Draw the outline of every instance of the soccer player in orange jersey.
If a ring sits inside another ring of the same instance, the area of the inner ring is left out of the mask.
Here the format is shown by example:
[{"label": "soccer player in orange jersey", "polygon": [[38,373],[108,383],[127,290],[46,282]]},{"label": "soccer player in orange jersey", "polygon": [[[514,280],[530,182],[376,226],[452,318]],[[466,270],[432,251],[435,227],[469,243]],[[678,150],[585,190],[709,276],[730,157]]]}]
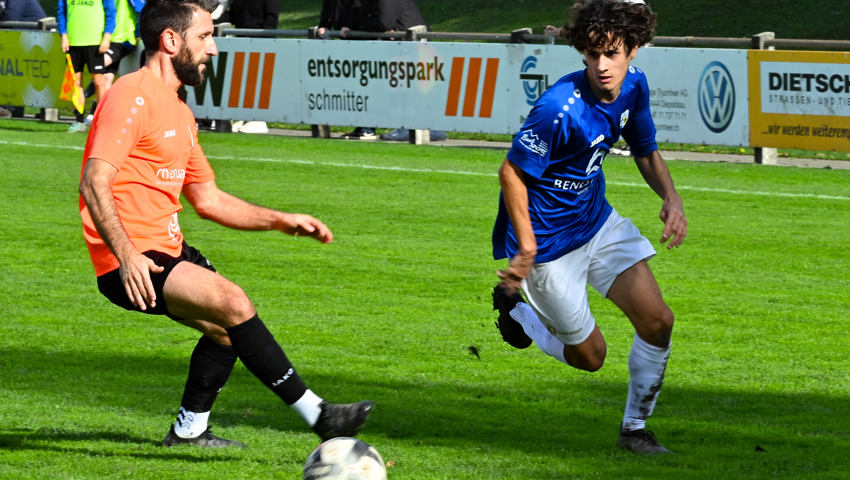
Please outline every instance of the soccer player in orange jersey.
[{"label": "soccer player in orange jersey", "polygon": [[213,171],[199,145],[193,114],[175,93],[181,85],[198,85],[202,80],[206,62],[216,53],[211,13],[219,3],[215,0],[149,0],[140,15],[140,28],[147,55],[146,65],[138,71],[120,78],[105,95],[95,115],[84,152],[79,203],[85,237],[101,293],[116,304],[130,310],[163,315],[203,333],[192,354],[187,381],[178,415],[163,442],[166,446],[185,444],[207,447],[242,446],[239,442],[212,435],[207,423],[215,397],[226,382],[237,358],[259,379],[303,418],[322,439],[358,434],[373,405],[367,401],[350,404],[330,404],[306,387],[279,345],[259,317],[251,301],[240,287],[216,271],[200,252],[185,243],[178,220],[181,193],[202,217],[231,228],[246,230],[277,230],[295,236],[308,236],[324,244],[332,242],[333,234],[325,224],[310,215],[281,212],[248,203],[217,188]]}]

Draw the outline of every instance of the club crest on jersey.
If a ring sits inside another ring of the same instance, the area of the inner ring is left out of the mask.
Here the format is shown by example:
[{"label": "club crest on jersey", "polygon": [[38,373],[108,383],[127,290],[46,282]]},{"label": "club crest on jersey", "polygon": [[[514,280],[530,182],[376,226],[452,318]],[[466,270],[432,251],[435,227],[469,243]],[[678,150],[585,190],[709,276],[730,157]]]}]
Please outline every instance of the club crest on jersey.
[{"label": "club crest on jersey", "polygon": [[524,146],[528,150],[541,156],[544,156],[548,151],[548,144],[540,139],[532,130],[526,130],[521,132],[521,135],[519,139],[520,144]]},{"label": "club crest on jersey", "polygon": [[627,108],[621,115],[619,124],[621,129],[625,126],[628,121],[629,117],[629,111]]}]

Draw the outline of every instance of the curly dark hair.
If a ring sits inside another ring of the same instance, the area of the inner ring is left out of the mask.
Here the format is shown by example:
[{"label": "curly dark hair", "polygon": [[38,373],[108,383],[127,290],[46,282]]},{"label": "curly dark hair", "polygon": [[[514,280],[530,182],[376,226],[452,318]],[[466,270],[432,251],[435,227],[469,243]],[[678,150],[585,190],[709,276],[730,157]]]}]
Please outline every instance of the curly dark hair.
[{"label": "curly dark hair", "polygon": [[559,34],[580,52],[584,53],[589,49],[605,49],[611,45],[612,39],[615,43],[622,39],[627,52],[631,52],[634,48],[649,43],[653,39],[657,16],[646,4],[621,0],[579,0],[566,12],[570,20],[561,30]]}]

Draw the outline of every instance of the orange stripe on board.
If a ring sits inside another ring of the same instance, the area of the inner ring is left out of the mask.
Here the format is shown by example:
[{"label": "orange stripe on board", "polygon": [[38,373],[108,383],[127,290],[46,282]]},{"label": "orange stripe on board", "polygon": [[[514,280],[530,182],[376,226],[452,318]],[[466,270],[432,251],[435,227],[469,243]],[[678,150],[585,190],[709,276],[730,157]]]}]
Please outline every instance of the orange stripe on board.
[{"label": "orange stripe on board", "polygon": [[488,58],[485,71],[485,75],[481,103],[479,111],[479,116],[482,118],[490,118],[492,115],[492,110],[499,63],[499,58]]},{"label": "orange stripe on board", "polygon": [[265,54],[262,81],[261,86],[259,103],[258,107],[262,109],[268,109],[270,104],[270,97],[274,73],[275,53],[270,52]]},{"label": "orange stripe on board", "polygon": [[454,57],[452,61],[452,71],[450,79],[449,88],[445,112],[445,116],[456,116],[458,111],[458,107],[463,75],[465,60],[463,57]]},{"label": "orange stripe on board", "polygon": [[242,78],[244,65],[244,59],[245,55],[244,52],[235,52],[231,82],[231,86],[229,95],[228,106],[229,107],[235,108],[239,106],[239,96],[241,89]]},{"label": "orange stripe on board", "polygon": [[475,115],[475,107],[478,91],[478,87],[481,69],[482,59],[480,58],[470,58],[469,69],[467,79],[466,89],[462,114],[465,117],[471,117]]},{"label": "orange stripe on board", "polygon": [[248,71],[246,82],[246,87],[243,102],[243,108],[253,108],[256,91],[260,59],[260,52],[252,52],[249,54]]}]

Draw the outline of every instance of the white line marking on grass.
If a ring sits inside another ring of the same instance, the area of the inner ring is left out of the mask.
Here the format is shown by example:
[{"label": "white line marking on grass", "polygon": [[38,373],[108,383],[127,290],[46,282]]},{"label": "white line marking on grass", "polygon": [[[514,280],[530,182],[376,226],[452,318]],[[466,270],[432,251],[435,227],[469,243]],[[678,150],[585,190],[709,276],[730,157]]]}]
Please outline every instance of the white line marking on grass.
[{"label": "white line marking on grass", "polygon": [[211,156],[207,157],[211,159],[228,160],[248,160],[261,162],[278,163],[289,163],[307,165],[312,165],[342,167],[366,169],[379,170],[408,172],[415,173],[439,173],[472,176],[480,176],[495,177],[496,173],[486,173],[469,171],[415,168],[396,166],[385,166],[362,164],[355,164],[335,162],[318,162],[306,160],[294,159],[251,158],[247,159],[231,157]]},{"label": "white line marking on grass", "polygon": [[[850,197],[843,196],[815,194],[757,191],[751,191],[726,189],[707,187],[699,187],[684,185],[676,185],[676,190],[683,190],[716,193],[726,193],[736,195],[751,195],[790,198],[809,198],[829,200],[841,200],[850,201]],[[611,185],[633,187],[647,187],[646,184],[631,182],[616,182],[608,181],[607,184]]]},{"label": "white line marking on grass", "polygon": [[[318,162],[306,160],[290,159],[255,158],[243,158],[210,156],[211,159],[228,160],[246,160],[275,163],[287,163],[311,165],[342,167],[420,173],[439,173],[472,176],[498,177],[496,173],[488,173],[454,170],[414,168],[395,166],[382,166],[363,164],[355,164],[335,162]],[[789,198],[812,198],[816,199],[850,201],[850,197],[846,196],[815,194],[759,191],[751,191],[677,185],[676,189],[714,193],[724,193],[736,195],[750,195]],[[649,187],[644,183],[607,181],[607,185],[642,188]]]},{"label": "white line marking on grass", "polygon": [[49,148],[64,149],[77,150],[81,151],[84,150],[84,147],[78,146],[62,145],[44,144],[35,144],[27,142],[15,141],[0,140],[0,144],[6,145],[10,145],[27,146],[39,148]]},{"label": "white line marking on grass", "polygon": [[[397,166],[385,166],[362,164],[355,164],[336,162],[320,162],[307,160],[254,157],[253,158],[218,156],[207,156],[211,159],[224,160],[250,161],[274,163],[283,163],[353,168],[420,173],[433,173],[472,176],[496,177],[497,173],[486,173],[470,171],[418,168],[413,168]],[[724,193],[734,195],[749,195],[788,198],[807,198],[827,200],[850,201],[850,197],[846,196],[803,193],[796,193],[740,190],[682,185],[676,185],[677,190],[713,193]],[[0,140],[0,144],[62,149],[83,150],[83,147],[63,145],[35,144],[24,142]],[[608,185],[627,187],[644,188],[648,187],[645,183],[607,181]]]}]

